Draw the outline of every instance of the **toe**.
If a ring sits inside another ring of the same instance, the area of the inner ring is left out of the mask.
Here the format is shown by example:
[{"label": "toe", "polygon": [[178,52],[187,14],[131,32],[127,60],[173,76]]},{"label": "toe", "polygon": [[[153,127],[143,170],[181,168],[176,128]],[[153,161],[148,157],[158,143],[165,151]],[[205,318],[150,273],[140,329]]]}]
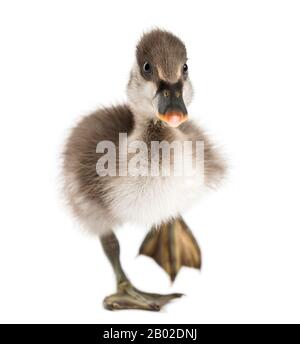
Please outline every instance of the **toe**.
[{"label": "toe", "polygon": [[134,297],[130,295],[123,293],[125,294],[116,294],[106,297],[103,302],[104,308],[108,310],[113,310],[138,309],[142,310],[155,311],[160,311],[161,308],[159,304],[155,302],[144,301],[143,299]]},{"label": "toe", "polygon": [[119,303],[115,301],[111,298],[113,297],[106,297],[103,302],[103,305],[105,309],[113,311],[114,310],[116,310],[121,309],[119,304],[117,304]]}]

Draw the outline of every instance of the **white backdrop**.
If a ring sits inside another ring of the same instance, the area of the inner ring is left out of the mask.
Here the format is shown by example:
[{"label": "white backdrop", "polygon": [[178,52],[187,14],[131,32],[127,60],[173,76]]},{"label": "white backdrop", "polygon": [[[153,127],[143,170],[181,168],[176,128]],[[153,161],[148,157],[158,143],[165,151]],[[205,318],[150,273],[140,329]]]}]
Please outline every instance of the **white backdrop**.
[{"label": "white backdrop", "polygon": [[[300,295],[300,224],[299,215],[300,173],[299,151],[300,141],[300,7],[298,1],[164,1],[31,1],[11,1],[0,2],[0,154],[1,158],[0,183],[0,322],[171,323],[223,323],[300,322]],[[186,297],[171,304],[161,314],[138,311],[109,312],[102,309],[102,298],[114,291],[114,277],[97,239],[81,232],[66,210],[59,193],[60,153],[69,128],[83,115],[100,106],[125,100],[125,87],[134,58],[135,44],[143,32],[156,26],[171,30],[185,41],[188,50],[190,73],[196,93],[190,111],[221,146],[229,158],[230,172],[222,188],[210,194],[184,216],[201,244],[204,259],[202,273],[184,268],[172,288],[166,274],[149,258],[135,256],[147,229],[124,227],[119,233],[125,269],[138,287],[155,292],[184,292]]]}]

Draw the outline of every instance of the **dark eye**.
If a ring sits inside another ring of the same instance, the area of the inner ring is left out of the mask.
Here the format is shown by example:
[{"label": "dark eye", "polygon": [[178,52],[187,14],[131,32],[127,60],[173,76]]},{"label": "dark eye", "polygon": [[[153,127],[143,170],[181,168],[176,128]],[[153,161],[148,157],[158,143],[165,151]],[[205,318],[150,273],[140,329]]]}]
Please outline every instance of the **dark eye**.
[{"label": "dark eye", "polygon": [[186,74],[187,74],[188,70],[188,66],[189,65],[185,64],[183,66],[183,73]]},{"label": "dark eye", "polygon": [[146,62],[145,62],[143,66],[143,70],[146,74],[150,74],[152,70],[150,63]]}]

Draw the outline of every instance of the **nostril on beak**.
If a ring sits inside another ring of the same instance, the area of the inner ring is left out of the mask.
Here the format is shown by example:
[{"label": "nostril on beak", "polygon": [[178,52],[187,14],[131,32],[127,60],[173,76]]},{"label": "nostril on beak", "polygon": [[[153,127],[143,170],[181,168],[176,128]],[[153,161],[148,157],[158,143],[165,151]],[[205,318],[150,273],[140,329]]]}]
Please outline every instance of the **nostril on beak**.
[{"label": "nostril on beak", "polygon": [[170,91],[168,90],[164,90],[163,92],[163,96],[167,98],[168,97],[170,96]]},{"label": "nostril on beak", "polygon": [[181,96],[181,92],[180,91],[176,91],[175,94],[176,98],[179,98]]}]

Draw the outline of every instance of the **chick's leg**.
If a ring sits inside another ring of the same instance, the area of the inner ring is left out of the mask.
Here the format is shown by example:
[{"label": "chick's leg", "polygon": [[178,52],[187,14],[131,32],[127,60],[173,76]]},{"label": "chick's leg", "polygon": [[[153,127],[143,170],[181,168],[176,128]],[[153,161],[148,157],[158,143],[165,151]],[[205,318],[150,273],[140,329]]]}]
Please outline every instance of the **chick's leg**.
[{"label": "chick's leg", "polygon": [[154,311],[158,311],[171,300],[181,297],[183,294],[171,294],[165,295],[146,293],[139,290],[134,287],[126,275],[121,265],[120,258],[120,248],[119,243],[114,233],[110,232],[109,234],[100,238],[104,251],[112,266],[116,277],[117,285],[117,293],[116,293],[105,298],[103,302],[105,308],[109,310],[138,309]]}]

